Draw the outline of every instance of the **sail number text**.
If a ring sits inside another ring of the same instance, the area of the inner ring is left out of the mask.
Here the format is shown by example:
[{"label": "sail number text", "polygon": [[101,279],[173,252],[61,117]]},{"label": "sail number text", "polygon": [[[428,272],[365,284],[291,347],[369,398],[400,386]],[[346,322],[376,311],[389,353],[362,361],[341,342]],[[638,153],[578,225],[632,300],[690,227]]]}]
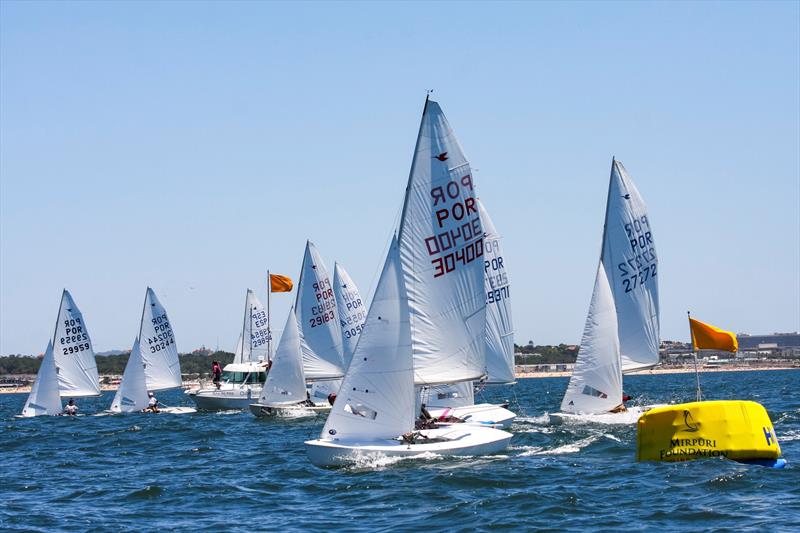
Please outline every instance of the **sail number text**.
[{"label": "sail number text", "polygon": [[62,351],[63,354],[72,354],[77,353],[91,349],[87,333],[83,330],[83,326],[80,318],[64,319],[64,329],[63,334],[58,341],[63,346]]},{"label": "sail number text", "polygon": [[657,275],[657,258],[647,216],[643,215],[623,225],[629,242],[633,256],[618,264],[617,269],[626,293],[645,283]]},{"label": "sail number text", "polygon": [[315,292],[316,301],[316,305],[311,307],[312,317],[308,319],[309,323],[312,328],[329,322],[335,319],[335,309],[336,305],[330,281],[327,277],[312,284]]},{"label": "sail number text", "polygon": [[151,354],[167,349],[167,347],[175,343],[172,330],[165,313],[151,319],[154,335],[146,339]]},{"label": "sail number text", "polygon": [[429,256],[439,256],[430,260],[434,270],[434,279],[455,270],[458,265],[465,265],[483,256],[483,232],[477,209],[471,175],[465,175],[457,181],[450,181],[444,186],[436,186],[430,191],[439,232],[424,239]]}]

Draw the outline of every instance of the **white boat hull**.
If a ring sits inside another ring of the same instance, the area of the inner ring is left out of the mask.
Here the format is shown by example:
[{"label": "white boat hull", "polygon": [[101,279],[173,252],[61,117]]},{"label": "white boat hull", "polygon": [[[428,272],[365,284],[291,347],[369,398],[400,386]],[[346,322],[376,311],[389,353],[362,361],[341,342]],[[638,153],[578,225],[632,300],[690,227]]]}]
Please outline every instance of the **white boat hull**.
[{"label": "white boat hull", "polygon": [[207,389],[188,391],[187,394],[195,403],[198,409],[203,410],[210,410],[247,409],[250,404],[257,400],[260,394],[260,388],[240,388]]},{"label": "white boat hull", "polygon": [[550,423],[555,425],[564,424],[594,424],[617,425],[631,425],[636,423],[641,415],[654,407],[658,407],[663,404],[658,405],[640,406],[634,406],[629,408],[625,411],[617,413],[603,413],[587,414],[558,412],[549,414]]},{"label": "white boat hull", "polygon": [[328,413],[331,409],[331,405],[321,405],[309,406],[297,405],[271,406],[252,402],[249,406],[250,412],[257,417],[276,417],[297,418],[305,416],[316,416],[322,413]]},{"label": "white boat hull", "polygon": [[428,454],[434,454],[440,456],[479,456],[497,453],[505,449],[512,437],[510,433],[497,429],[486,427],[469,426],[441,428],[416,432],[431,439],[445,439],[440,441],[426,443],[424,438],[417,438],[413,444],[403,442],[399,439],[366,441],[345,441],[322,439],[305,441],[307,455],[313,464],[320,467],[344,466],[386,457],[407,458]]},{"label": "white boat hull", "polygon": [[505,429],[510,427],[517,415],[514,413],[498,405],[484,403],[474,405],[450,408],[427,408],[433,419],[437,419],[442,416],[454,416],[460,419],[464,420],[464,424],[472,425],[493,427]]}]

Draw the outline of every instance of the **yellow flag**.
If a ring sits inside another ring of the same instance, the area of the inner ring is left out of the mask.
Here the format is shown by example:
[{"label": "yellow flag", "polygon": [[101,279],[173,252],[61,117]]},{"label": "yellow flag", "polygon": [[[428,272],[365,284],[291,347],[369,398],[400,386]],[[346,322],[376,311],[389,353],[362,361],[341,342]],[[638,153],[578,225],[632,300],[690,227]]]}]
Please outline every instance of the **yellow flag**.
[{"label": "yellow flag", "polygon": [[738,352],[738,342],[735,334],[704,323],[691,318],[689,318],[693,345],[695,350],[706,349],[713,349],[734,352]]},{"label": "yellow flag", "polygon": [[270,274],[270,289],[272,293],[281,292],[291,292],[293,286],[293,282],[289,277],[281,275],[274,274]]}]

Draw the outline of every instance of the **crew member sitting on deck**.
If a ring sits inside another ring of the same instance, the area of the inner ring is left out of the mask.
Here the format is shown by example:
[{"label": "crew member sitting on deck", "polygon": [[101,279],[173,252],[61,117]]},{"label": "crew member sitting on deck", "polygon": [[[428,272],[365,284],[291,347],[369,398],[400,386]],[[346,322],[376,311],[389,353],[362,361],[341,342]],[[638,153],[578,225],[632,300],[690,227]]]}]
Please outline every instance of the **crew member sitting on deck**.
[{"label": "crew member sitting on deck", "polygon": [[158,401],[152,392],[149,392],[148,395],[149,396],[148,407],[143,410],[147,412],[159,413],[158,405]]},{"label": "crew member sitting on deck", "polygon": [[73,416],[77,414],[78,410],[78,406],[75,404],[74,399],[70,399],[68,403],[64,408],[62,414],[64,415],[68,415]]},{"label": "crew member sitting on deck", "polygon": [[429,429],[434,427],[434,421],[432,415],[428,411],[425,403],[421,404],[420,414],[415,424],[415,429]]}]

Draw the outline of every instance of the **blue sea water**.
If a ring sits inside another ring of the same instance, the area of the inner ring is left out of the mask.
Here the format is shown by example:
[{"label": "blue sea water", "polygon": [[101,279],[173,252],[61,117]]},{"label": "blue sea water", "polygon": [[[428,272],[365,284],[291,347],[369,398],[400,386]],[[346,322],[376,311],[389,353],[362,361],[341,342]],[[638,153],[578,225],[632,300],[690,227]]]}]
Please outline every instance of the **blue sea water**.
[{"label": "blue sea water", "polygon": [[[3,460],[0,478],[0,529],[7,531],[151,531],[356,530],[485,531],[505,529],[585,531],[589,530],[750,531],[800,531],[800,370],[708,373],[701,377],[708,399],[754,399],[767,407],[789,466],[778,470],[715,459],[673,464],[635,462],[635,426],[549,426],[545,413],[557,411],[567,378],[523,379],[513,388],[495,387],[484,394],[488,400],[509,398],[520,415],[512,430],[515,435],[506,454],[457,459],[432,456],[424,459],[376,462],[338,470],[321,470],[308,463],[302,441],[317,436],[325,420],[265,420],[237,411],[183,415],[143,415],[13,418],[23,408],[25,394],[0,395],[0,448]],[[644,403],[692,401],[694,394],[692,374],[626,376],[626,391]],[[103,397],[79,401],[83,413],[107,409],[113,395],[107,392]],[[177,391],[160,394],[164,403],[191,405],[187,397]]]}]

